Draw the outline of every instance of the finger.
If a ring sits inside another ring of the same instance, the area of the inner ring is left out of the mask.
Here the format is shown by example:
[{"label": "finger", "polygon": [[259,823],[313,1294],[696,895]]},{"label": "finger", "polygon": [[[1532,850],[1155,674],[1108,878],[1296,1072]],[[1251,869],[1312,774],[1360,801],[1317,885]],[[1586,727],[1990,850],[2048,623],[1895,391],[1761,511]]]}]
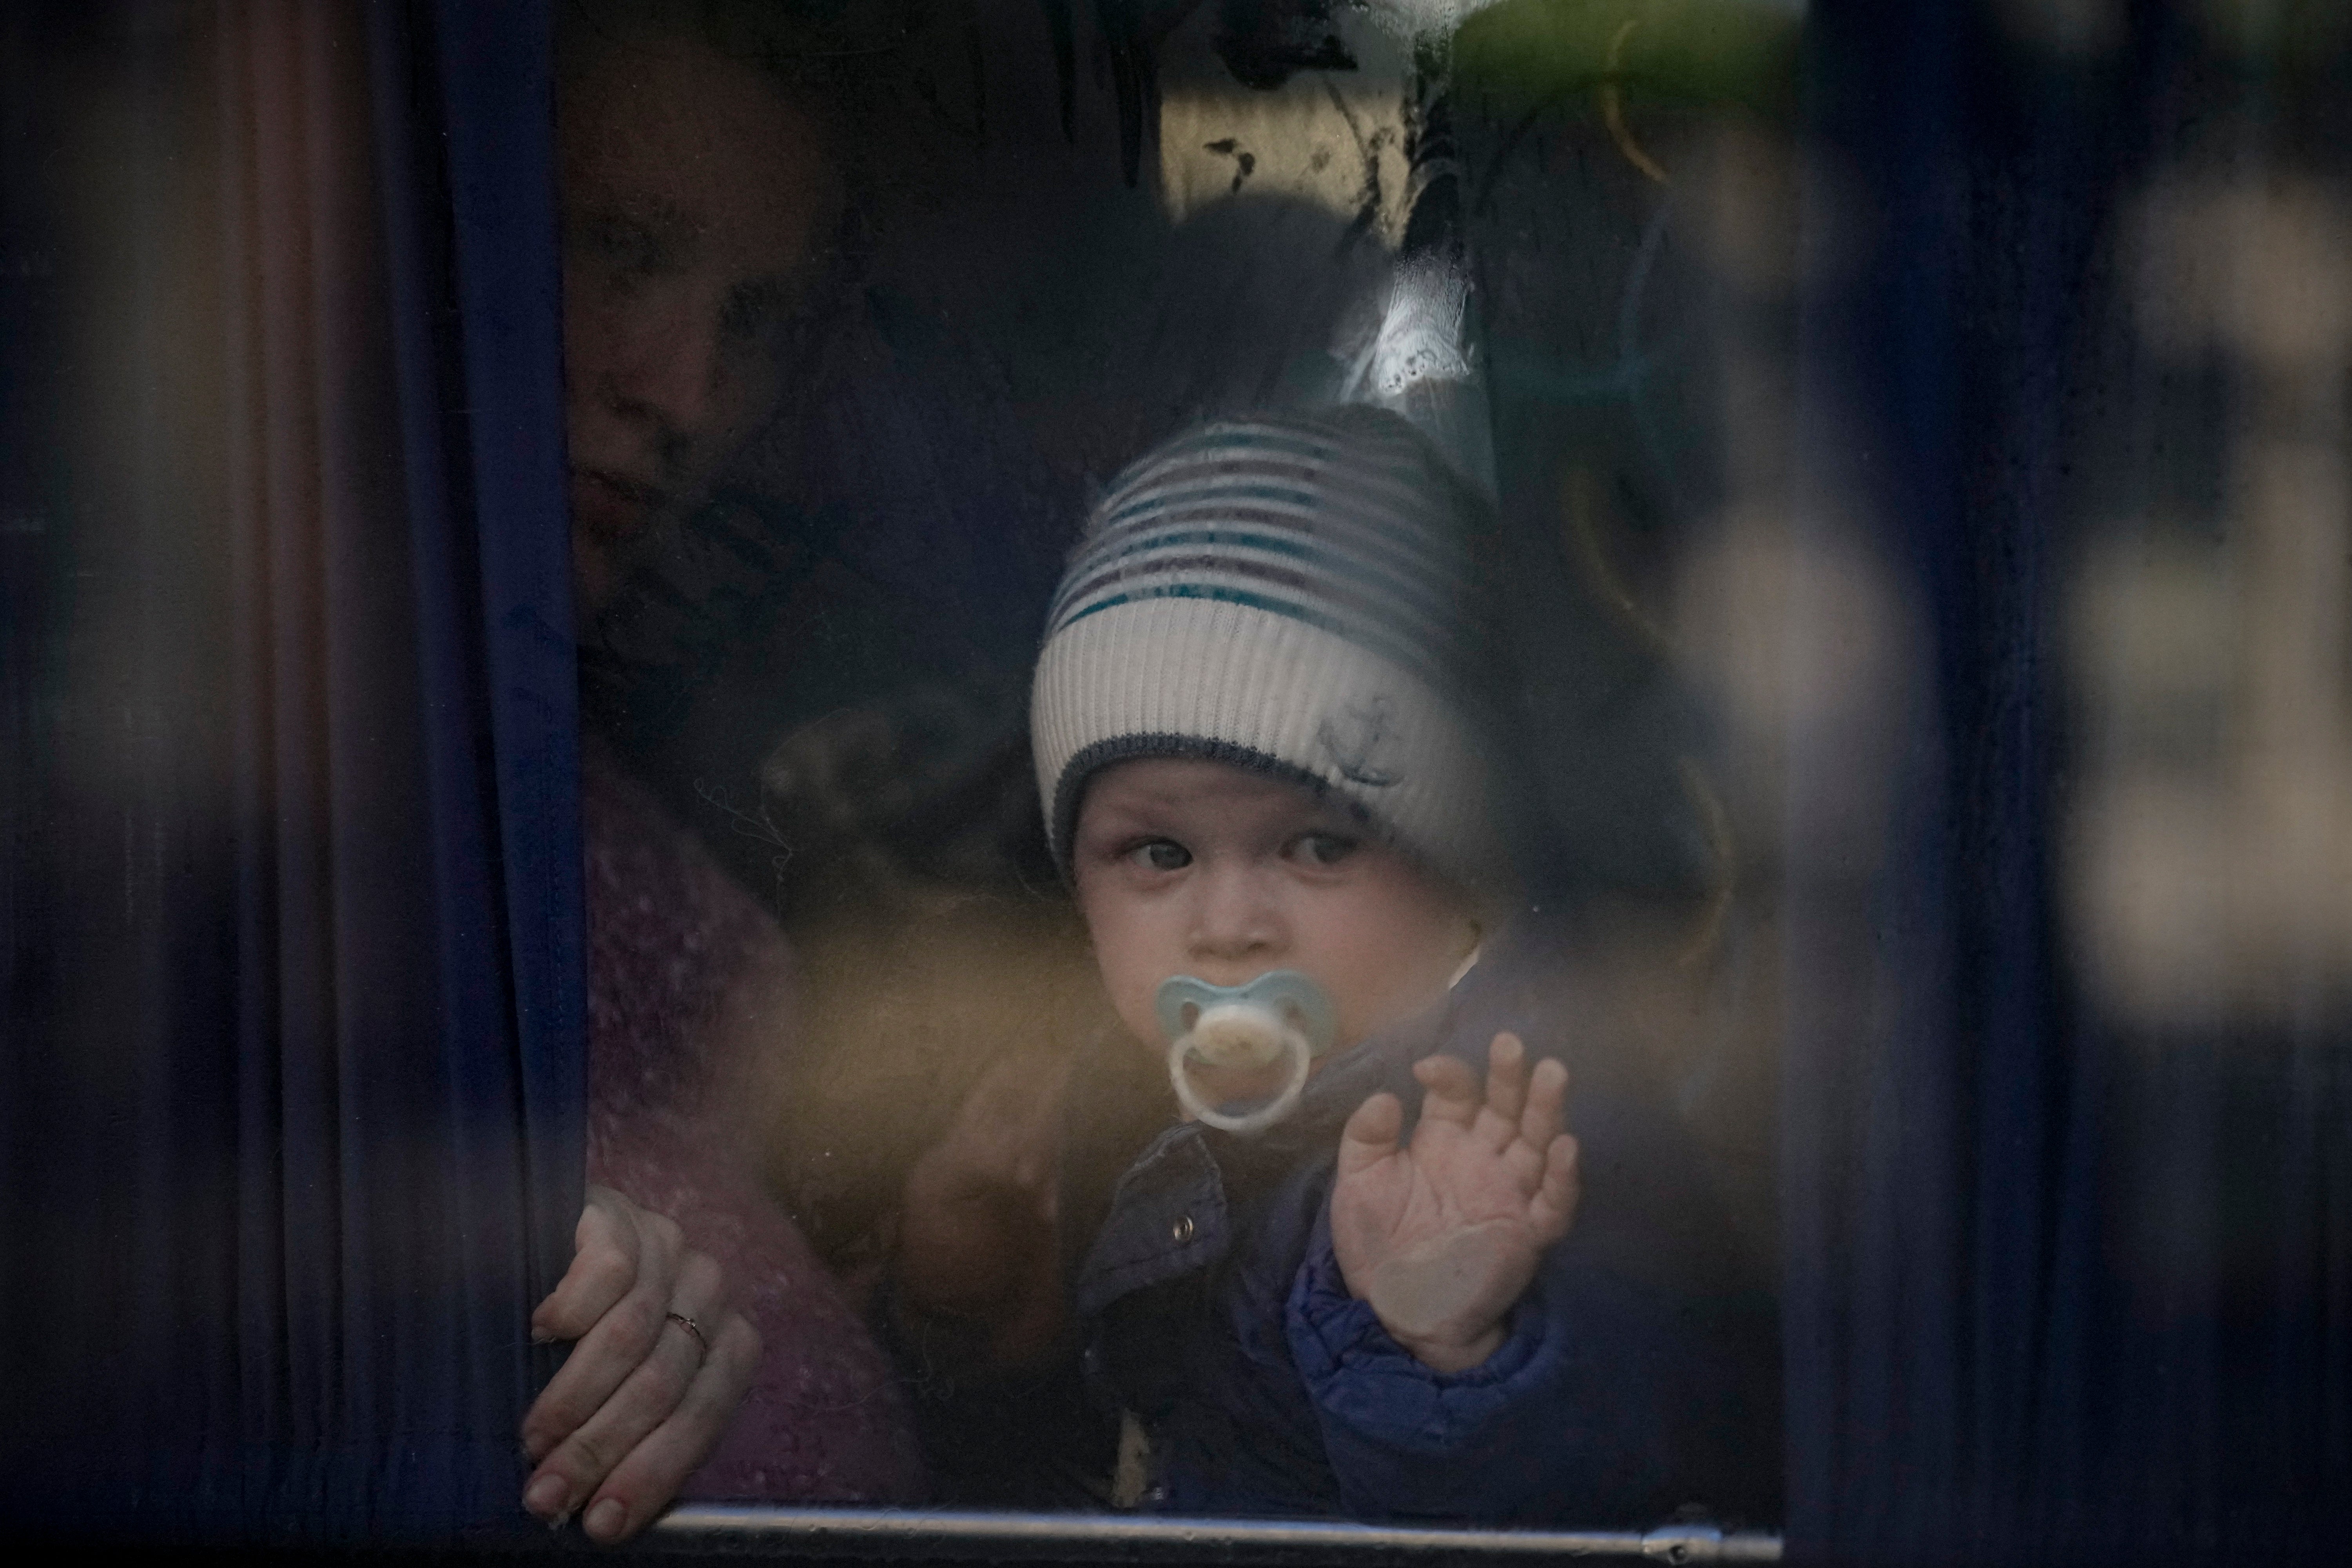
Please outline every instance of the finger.
[{"label": "finger", "polygon": [[1580,1194],[1578,1163],[1579,1146],[1572,1135],[1561,1134],[1548,1148],[1542,1182],[1529,1204],[1529,1222],[1538,1245],[1546,1247],[1565,1237],[1570,1227]]},{"label": "finger", "polygon": [[[669,1310],[696,1320],[697,1325],[722,1321],[738,1312],[726,1274],[712,1255],[688,1248],[683,1251]],[[706,1328],[705,1342],[699,1347],[705,1358],[715,1341]]]},{"label": "finger", "polygon": [[583,1515],[583,1529],[592,1539],[605,1544],[629,1538],[652,1521],[718,1446],[754,1380],[761,1351],[758,1331],[738,1314],[730,1318],[713,1346],[709,1363],[698,1372],[671,1414],[632,1448],[593,1495]]},{"label": "finger", "polygon": [[[698,1365],[704,1352],[696,1339],[667,1317],[673,1310],[696,1320],[698,1327],[720,1321],[727,1313],[715,1262],[692,1254],[680,1274],[678,1292],[667,1300],[647,1289],[632,1292],[579,1346],[526,1417],[525,1447],[537,1465],[525,1501],[544,1518],[568,1514],[625,1448],[615,1444],[615,1425],[635,1421],[641,1428],[658,1419]],[[556,1474],[565,1482],[554,1494],[533,1493],[541,1475]]]},{"label": "finger", "polygon": [[1370,1096],[1350,1117],[1343,1129],[1338,1159],[1338,1175],[1342,1181],[1363,1171],[1395,1153],[1402,1122],[1402,1105],[1395,1095],[1384,1092]]},{"label": "finger", "polygon": [[1546,1166],[1546,1152],[1543,1146],[1532,1144],[1515,1137],[1511,1142],[1498,1152],[1497,1158],[1522,1196],[1531,1199],[1540,1187]]},{"label": "finger", "polygon": [[586,1331],[526,1415],[522,1433],[525,1450],[535,1460],[542,1460],[604,1405],[652,1351],[662,1332],[685,1251],[681,1232],[667,1217],[637,1212],[638,1242],[633,1285]]},{"label": "finger", "polygon": [[1506,1032],[1497,1034],[1490,1044],[1486,1088],[1486,1113],[1478,1118],[1479,1134],[1491,1149],[1501,1151],[1517,1135],[1521,1113],[1527,1099],[1523,1044],[1517,1035]]},{"label": "finger", "polygon": [[1441,1055],[1424,1058],[1413,1066],[1414,1077],[1427,1090],[1423,1109],[1423,1121],[1452,1122],[1465,1129],[1471,1127],[1484,1103],[1482,1086],[1469,1065],[1453,1057]]},{"label": "finger", "polygon": [[531,1313],[531,1336],[536,1342],[577,1339],[592,1327],[635,1285],[640,1243],[636,1223],[639,1211],[608,1189],[592,1188],[575,1229],[575,1254],[564,1276]]},{"label": "finger", "polygon": [[525,1507],[540,1517],[559,1521],[577,1510],[649,1433],[674,1414],[708,1360],[701,1342],[682,1326],[668,1320],[672,1311],[695,1320],[713,1346],[738,1315],[725,1310],[720,1300],[720,1274],[714,1261],[699,1253],[690,1255],[681,1274],[677,1297],[664,1305],[653,1346],[603,1402],[543,1458],[526,1486]]},{"label": "finger", "polygon": [[1566,1096],[1570,1078],[1565,1065],[1551,1058],[1537,1064],[1531,1077],[1525,1109],[1518,1118],[1517,1137],[1532,1151],[1547,1151],[1564,1129]]}]

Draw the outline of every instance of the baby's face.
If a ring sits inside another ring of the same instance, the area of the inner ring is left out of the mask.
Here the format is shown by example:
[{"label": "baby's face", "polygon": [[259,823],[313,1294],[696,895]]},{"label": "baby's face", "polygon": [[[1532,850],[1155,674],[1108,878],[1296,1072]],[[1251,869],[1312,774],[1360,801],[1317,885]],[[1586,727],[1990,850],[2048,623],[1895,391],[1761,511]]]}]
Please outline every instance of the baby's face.
[{"label": "baby's face", "polygon": [[1464,897],[1302,787],[1213,762],[1154,757],[1116,764],[1089,782],[1074,832],[1072,852],[1078,899],[1110,998],[1123,1022],[1143,1043],[1164,1049],[1152,1005],[1160,984],[1181,973],[1220,985],[1237,985],[1276,968],[1303,971],[1325,987],[1338,1009],[1337,1045],[1343,1049],[1437,999],[1476,943],[1478,932]]}]

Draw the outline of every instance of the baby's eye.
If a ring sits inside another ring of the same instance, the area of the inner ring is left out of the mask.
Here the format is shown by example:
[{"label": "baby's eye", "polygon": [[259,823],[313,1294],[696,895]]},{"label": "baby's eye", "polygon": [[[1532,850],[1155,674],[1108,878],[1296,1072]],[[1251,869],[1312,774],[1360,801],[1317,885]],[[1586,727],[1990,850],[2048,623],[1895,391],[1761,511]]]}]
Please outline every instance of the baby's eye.
[{"label": "baby's eye", "polygon": [[1360,847],[1360,841],[1342,835],[1317,832],[1303,835],[1292,842],[1294,854],[1309,864],[1319,867],[1335,867]]},{"label": "baby's eye", "polygon": [[1129,858],[1139,865],[1151,870],[1165,872],[1181,869],[1189,865],[1192,858],[1189,850],[1175,841],[1160,838],[1143,842],[1129,851]]}]

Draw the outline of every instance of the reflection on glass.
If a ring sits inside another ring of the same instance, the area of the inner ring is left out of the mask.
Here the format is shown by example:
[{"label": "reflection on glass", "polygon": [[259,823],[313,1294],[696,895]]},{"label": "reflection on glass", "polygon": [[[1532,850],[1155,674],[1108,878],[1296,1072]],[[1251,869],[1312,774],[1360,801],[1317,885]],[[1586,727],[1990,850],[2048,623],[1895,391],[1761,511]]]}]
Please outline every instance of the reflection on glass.
[{"label": "reflection on glass", "polygon": [[[64,189],[8,203],[58,215],[58,246],[5,257],[5,284],[72,270],[37,311],[60,386],[56,485],[12,451],[0,534],[38,613],[7,689],[64,826],[28,887],[139,941],[140,983],[95,964],[40,991],[62,1102],[98,1116],[116,1077],[163,1123],[185,1076],[226,1099],[125,1161],[125,1190],[186,1185],[203,1225],[145,1224],[140,1246],[219,1287],[204,1325],[138,1294],[142,1356],[194,1332],[341,1394],[239,1404],[278,1454],[321,1448],[409,1380],[531,1408],[520,1433],[465,1431],[466,1507],[626,1537],[679,1499],[1615,1529],[1773,1527],[1780,1509],[1774,1258],[1775,886],[1792,847],[1777,773],[1792,731],[1867,725],[1901,632],[1860,550],[1794,528],[1784,472],[1797,258],[1790,115],[1797,5],[1740,1],[1560,19],[1554,5],[559,0],[553,80],[566,517],[581,687],[588,1207],[523,1211],[535,1097],[475,1025],[530,1012],[509,927],[572,931],[569,881],[541,900],[499,877],[535,845],[483,710],[517,698],[480,646],[509,634],[562,648],[560,579],[482,611],[476,484],[551,435],[491,422],[469,376],[510,324],[453,294],[507,263],[552,307],[552,268],[454,252],[446,68],[465,7],[132,4],[5,23],[11,82],[54,47]],[[374,1324],[424,1294],[443,1338],[368,1362]],[[577,1273],[551,1306],[503,1226],[538,1229]],[[370,1072],[409,1097],[345,1147]],[[105,1234],[93,1200],[47,1214],[43,1235]]]},{"label": "reflection on glass", "polygon": [[2218,515],[2154,518],[2095,538],[2076,589],[2073,653],[2090,731],[2090,767],[2077,807],[2074,901],[2080,941],[2104,1002],[2125,1017],[2161,1032],[2224,1024],[2276,1025],[2342,995],[2352,974],[2352,675],[2345,606],[2352,601],[2352,487],[2347,487],[2343,380],[2352,355],[2352,285],[2342,264],[2352,225],[2340,187],[2305,178],[2184,173],[2165,176],[2141,203],[2133,240],[2137,260],[2135,322],[2151,352],[2179,365],[2217,365],[2230,416],[2203,434],[2221,471]]},{"label": "reflection on glass", "polygon": [[[698,180],[744,213],[695,217],[686,192],[587,200],[584,153],[567,167],[572,250],[641,343],[642,390],[573,378],[601,429],[634,416],[650,463],[631,529],[582,536],[616,563],[584,640],[595,724],[592,916],[610,976],[668,942],[735,1027],[687,1026],[650,1057],[612,994],[597,1061],[699,1060],[701,1104],[749,1112],[774,1191],[895,1371],[861,1416],[915,1436],[933,1499],[986,1506],[1628,1527],[1684,1516],[1769,1523],[1774,1357],[1768,1299],[1769,1013],[1754,982],[1769,936],[1769,766],[1721,769],[1690,718],[1704,699],[1769,731],[1834,688],[1841,658],[1780,685],[1779,408],[1793,261],[1784,134],[1727,97],[1774,100],[1774,9],[1732,10],[1721,48],[1659,26],[1580,31],[1534,62],[1511,47],[1512,6],[1482,13],[1490,44],[1408,8],[1204,5],[1144,22],[1082,12],[896,14],[837,37],[727,8],[580,12],[566,133],[616,150],[702,139]],[[754,956],[717,958],[701,895],[647,899],[625,868],[661,816],[689,823],[763,911],[727,917]],[[704,1204],[696,1177],[663,1194],[621,1154],[644,1123],[642,1074],[598,1068],[604,1172],[649,1208]],[[691,1495],[808,1500],[898,1495],[758,1469],[741,1425]],[[634,201],[735,265],[704,283],[610,213]],[[837,1353],[772,1299],[761,1331],[804,1361],[871,1355],[853,1330]],[[770,1438],[826,1452],[828,1422],[762,1385]],[[688,59],[711,79],[663,132],[631,129]],[[1155,1002],[1172,984],[1221,1002],[1171,1034]],[[726,337],[730,298],[768,300],[771,336]],[[782,136],[786,145],[732,180],[713,174]]]},{"label": "reflection on glass", "polygon": [[644,1532],[674,1499],[978,1554],[1076,1541],[1309,1552],[1496,1527],[1476,1550],[1776,1551],[1823,1557],[2136,1555],[2339,1539],[2347,1454],[2345,1003],[2352,998],[2352,213],[2341,93],[2352,10],[2329,0],[2014,0],[1817,11],[1790,0],[572,0],[483,7],[291,0],[19,0],[0,18],[0,1207],[11,1283],[5,1521],[156,1533]]}]

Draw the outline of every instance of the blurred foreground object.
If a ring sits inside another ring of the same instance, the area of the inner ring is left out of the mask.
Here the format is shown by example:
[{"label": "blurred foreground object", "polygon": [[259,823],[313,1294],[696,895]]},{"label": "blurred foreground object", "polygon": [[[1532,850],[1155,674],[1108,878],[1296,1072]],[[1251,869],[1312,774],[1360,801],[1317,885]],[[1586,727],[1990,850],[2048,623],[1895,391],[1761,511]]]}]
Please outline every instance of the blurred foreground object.
[{"label": "blurred foreground object", "polygon": [[2094,984],[2107,1006],[2158,1033],[2243,1023],[2274,1026],[2352,1005],[2352,458],[2346,376],[2352,368],[2352,208],[2340,184],[2273,171],[2168,175],[2137,211],[2135,316],[2150,354],[2191,373],[2209,364],[2224,387],[2220,516],[2114,531],[2092,542],[2077,593],[2072,646],[2091,766],[2074,808],[2074,922]]},{"label": "blurred foreground object", "polygon": [[1782,1116],[1791,1556],[1848,1563],[2335,1561],[2352,1522],[2352,1026],[2346,1012],[2346,485],[2345,35],[2306,24],[2337,8],[2183,2],[2021,18],[2017,5],[1826,9],[1815,17],[1810,226],[1857,241],[1843,270],[1811,279],[1797,426],[1797,534],[1866,540],[1905,636],[1856,641],[1889,650],[1874,814],[1854,815],[1855,736],[1800,732],[1789,751],[1788,1067]]},{"label": "blurred foreground object", "polygon": [[7,1258],[0,1517],[12,1537],[448,1544],[544,1533],[521,1512],[520,1418],[555,1358],[527,1342],[530,1312],[562,1273],[582,1203],[583,944],[547,7],[265,3],[10,6],[0,19],[5,164],[0,568],[5,844],[0,847],[0,1251]]}]

